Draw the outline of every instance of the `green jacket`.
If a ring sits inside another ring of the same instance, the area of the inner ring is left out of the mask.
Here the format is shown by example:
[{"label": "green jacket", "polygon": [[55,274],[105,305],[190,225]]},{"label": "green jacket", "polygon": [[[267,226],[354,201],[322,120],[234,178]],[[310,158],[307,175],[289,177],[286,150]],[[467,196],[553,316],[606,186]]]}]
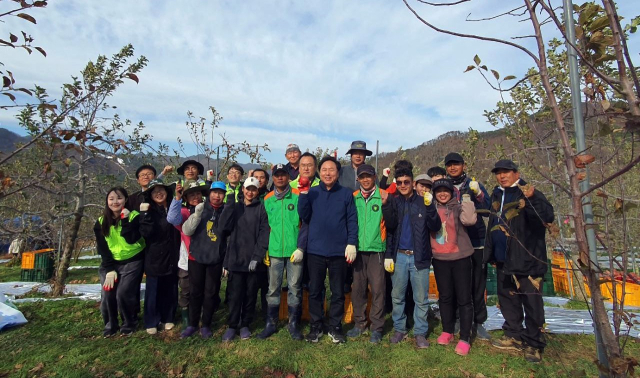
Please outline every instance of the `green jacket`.
[{"label": "green jacket", "polygon": [[[290,186],[294,189],[298,189],[298,181],[300,177],[300,176],[294,180],[290,181]],[[320,181],[321,180],[317,177],[315,177],[311,184],[311,187],[315,187],[315,186],[319,185]]]},{"label": "green jacket", "polygon": [[386,252],[386,246],[387,233],[385,221],[383,214],[383,209],[382,200],[380,194],[381,189],[377,187],[366,202],[359,189],[353,193],[357,212],[358,222],[358,243],[357,247],[358,251],[375,252]]},{"label": "green jacket", "polygon": [[278,200],[275,195],[275,191],[271,191],[265,196],[264,205],[268,217],[268,221],[270,228],[268,254],[270,257],[285,258],[289,258],[297,248],[299,232],[301,223],[298,213],[298,202],[299,194],[298,190],[292,188],[284,197],[282,200]]},{"label": "green jacket", "polygon": [[[141,252],[146,246],[145,240],[141,238],[136,242],[132,244],[127,243],[123,236],[121,236],[122,226],[122,222],[119,222],[117,226],[111,226],[109,235],[105,237],[108,246],[113,256],[113,259],[117,261],[123,261],[131,258]],[[129,215],[129,223],[140,214],[136,211],[131,211]],[[103,217],[98,219],[100,225],[102,225]]]}]

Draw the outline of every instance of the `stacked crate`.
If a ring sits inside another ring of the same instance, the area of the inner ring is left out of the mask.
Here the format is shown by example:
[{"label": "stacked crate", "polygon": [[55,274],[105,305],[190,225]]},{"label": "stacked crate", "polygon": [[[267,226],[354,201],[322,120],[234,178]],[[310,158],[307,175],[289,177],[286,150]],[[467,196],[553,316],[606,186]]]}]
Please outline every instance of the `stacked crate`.
[{"label": "stacked crate", "polygon": [[21,281],[28,282],[47,282],[53,275],[53,268],[54,264],[53,255],[53,249],[44,249],[35,251],[25,252],[22,254],[21,273]]}]

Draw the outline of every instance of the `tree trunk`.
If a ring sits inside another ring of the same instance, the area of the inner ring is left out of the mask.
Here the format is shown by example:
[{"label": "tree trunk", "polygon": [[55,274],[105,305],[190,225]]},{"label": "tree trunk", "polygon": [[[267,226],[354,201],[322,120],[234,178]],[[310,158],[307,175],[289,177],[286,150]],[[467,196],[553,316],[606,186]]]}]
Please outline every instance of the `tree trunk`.
[{"label": "tree trunk", "polygon": [[85,207],[85,195],[86,179],[83,167],[84,161],[80,159],[80,165],[78,173],[78,191],[76,194],[76,205],[74,211],[74,218],[72,226],[65,243],[64,248],[57,265],[52,288],[52,296],[59,296],[63,295],[66,281],[68,274],[68,270],[78,236],[81,225]]},{"label": "tree trunk", "polygon": [[588,295],[587,297],[584,284],[586,279],[579,268],[580,264],[579,263],[578,256],[572,255],[570,260],[573,268],[572,273],[572,283],[574,295],[574,300],[582,302],[586,302],[588,299]]}]

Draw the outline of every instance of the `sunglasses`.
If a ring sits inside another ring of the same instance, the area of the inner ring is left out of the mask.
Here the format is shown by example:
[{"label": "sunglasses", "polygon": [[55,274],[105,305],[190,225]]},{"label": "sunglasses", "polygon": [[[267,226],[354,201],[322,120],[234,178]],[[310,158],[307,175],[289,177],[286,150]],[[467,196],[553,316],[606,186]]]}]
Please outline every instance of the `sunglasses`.
[{"label": "sunglasses", "polygon": [[412,184],[412,181],[410,180],[406,180],[402,181],[396,181],[396,185],[399,186],[408,186]]}]

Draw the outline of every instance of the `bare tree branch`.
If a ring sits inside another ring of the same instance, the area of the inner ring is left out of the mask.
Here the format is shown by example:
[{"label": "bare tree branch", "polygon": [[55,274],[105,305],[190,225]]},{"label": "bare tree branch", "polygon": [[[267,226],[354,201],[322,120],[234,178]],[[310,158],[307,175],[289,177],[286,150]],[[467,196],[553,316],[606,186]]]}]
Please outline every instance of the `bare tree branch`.
[{"label": "bare tree branch", "polygon": [[479,40],[493,42],[506,45],[513,47],[522,51],[532,58],[537,66],[539,63],[538,57],[526,48],[518,44],[511,42],[495,38],[455,32],[439,28],[424,19],[408,4],[407,0],[403,0],[406,6],[415,16],[419,20],[424,24],[430,28],[436,31],[441,33],[459,37]]},{"label": "bare tree branch", "polygon": [[[516,17],[521,17],[525,15],[526,13],[526,8],[523,4],[523,6],[521,6],[511,10],[494,16],[476,19],[471,19],[469,18],[470,14],[468,15],[466,20],[464,21],[474,22],[487,21],[496,19],[500,17],[508,15]],[[514,13],[519,10],[522,10],[522,13]]]},{"label": "bare tree branch", "polygon": [[586,191],[581,193],[580,197],[585,197],[591,193],[595,190],[605,185],[614,179],[622,175],[630,170],[635,166],[640,163],[640,154],[633,159],[629,163],[613,174],[596,184],[592,186]]},{"label": "bare tree branch", "polygon": [[433,3],[423,0],[416,0],[418,1],[425,4],[433,6],[450,6],[459,4],[467,2],[469,2],[472,0],[461,0],[450,3]]}]

